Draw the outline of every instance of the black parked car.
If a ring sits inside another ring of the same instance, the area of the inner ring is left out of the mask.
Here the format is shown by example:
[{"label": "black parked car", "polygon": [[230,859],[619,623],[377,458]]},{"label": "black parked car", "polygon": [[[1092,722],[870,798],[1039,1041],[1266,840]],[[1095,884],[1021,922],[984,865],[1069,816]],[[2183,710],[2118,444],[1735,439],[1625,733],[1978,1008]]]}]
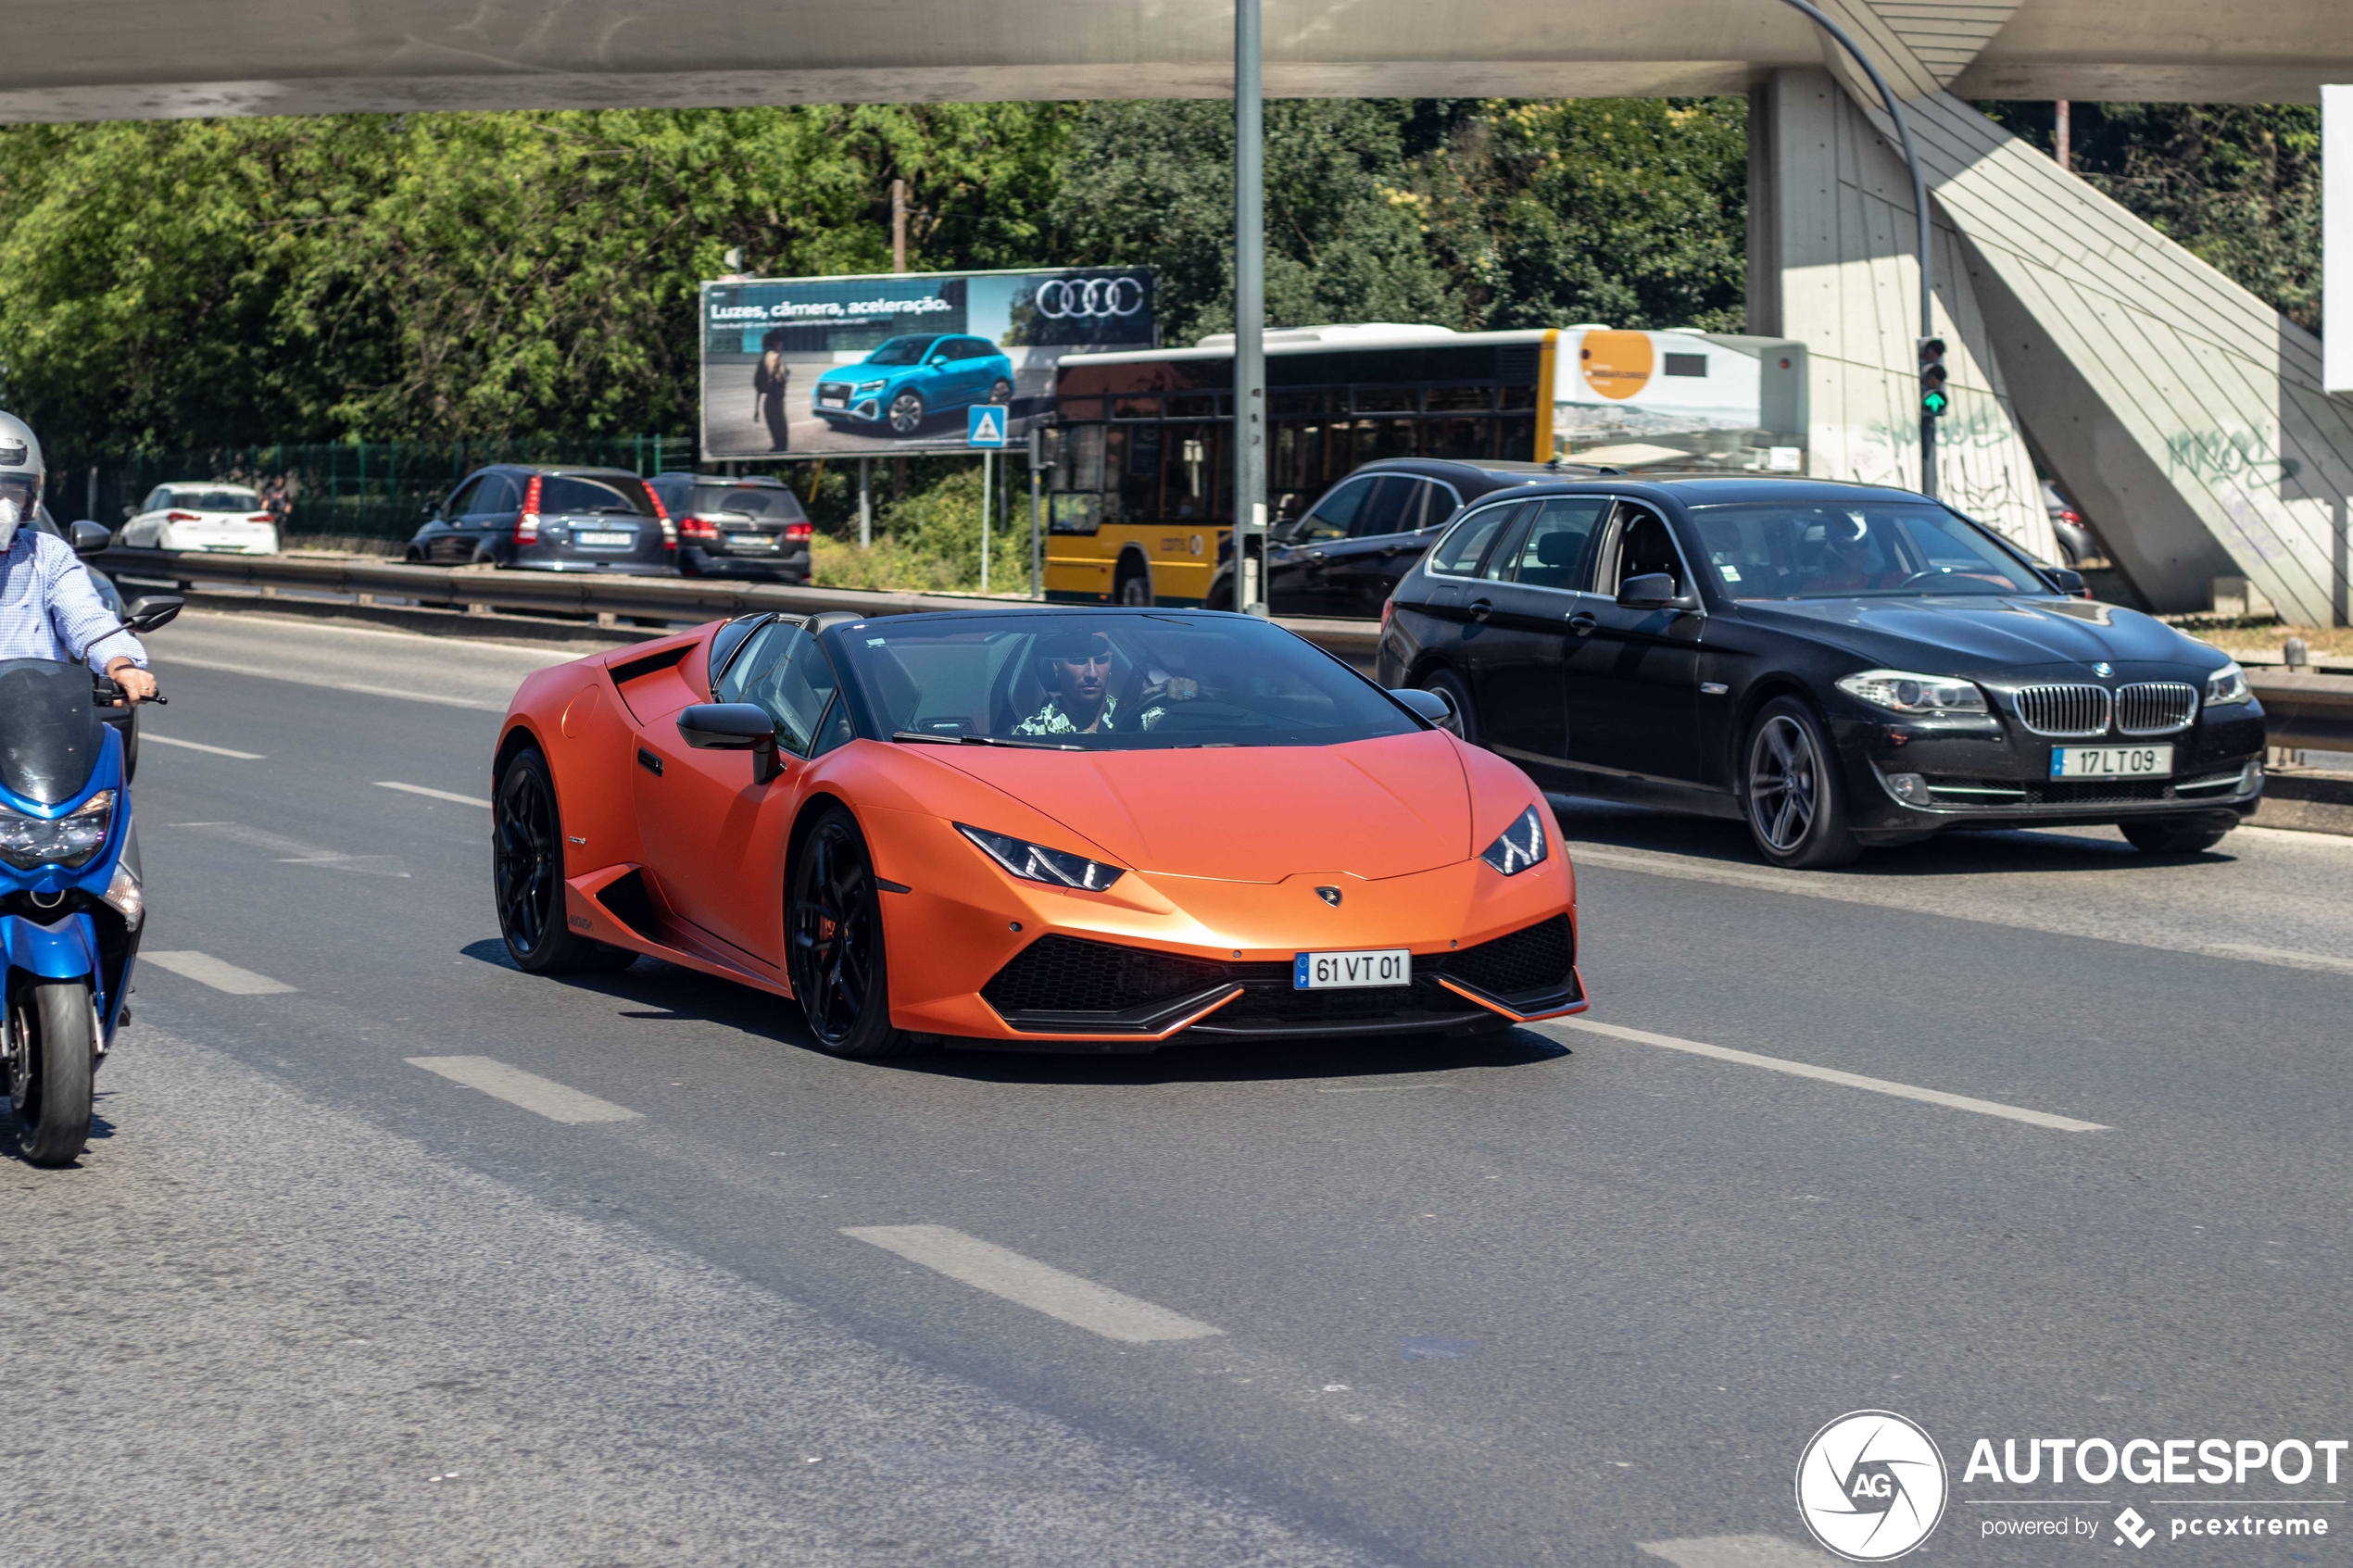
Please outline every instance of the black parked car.
[{"label": "black parked car", "polygon": [[1550,484],[1473,506],[1398,588],[1378,652],[1380,682],[1441,691],[1457,707],[1462,732],[1558,788],[1631,796],[1746,822],[1762,856],[1781,866],[1821,867],[1957,826],[2111,823],[2153,854],[2202,851],[2254,810],[2262,786],[2263,714],[2233,660],[2145,615],[2082,599],[2076,572],[2038,565],[1994,534],[1938,503],[1900,490],[1799,480],[1697,478]]},{"label": "black parked car", "polygon": [[504,568],[646,575],[676,573],[676,531],[643,479],[625,470],[499,465],[471,474],[431,515],[408,546],[406,559],[413,563],[458,565],[486,563]]},{"label": "black parked car", "polygon": [[794,492],[781,480],[765,476],[732,477],[673,472],[655,475],[650,486],[677,528],[679,570],[686,575],[752,578],[803,584],[810,577],[812,526]]},{"label": "black parked car", "polygon": [[[1267,537],[1266,584],[1270,611],[1280,616],[1375,619],[1399,580],[1418,560],[1464,506],[1502,488],[1561,477],[1562,470],[1533,462],[1384,459],[1362,466],[1334,485],[1301,516],[1273,523]],[[1211,582],[1207,608],[1232,608],[1231,563],[1229,558]]]}]

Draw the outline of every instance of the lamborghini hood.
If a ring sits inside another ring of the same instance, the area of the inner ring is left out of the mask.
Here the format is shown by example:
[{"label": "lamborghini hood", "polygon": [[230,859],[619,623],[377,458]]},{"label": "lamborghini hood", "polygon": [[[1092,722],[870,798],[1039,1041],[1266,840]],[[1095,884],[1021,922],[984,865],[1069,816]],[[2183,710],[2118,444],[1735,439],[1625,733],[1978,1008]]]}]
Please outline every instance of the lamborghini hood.
[{"label": "lamborghini hood", "polygon": [[1068,828],[1119,863],[1143,872],[1272,884],[1302,872],[1345,872],[1371,880],[1410,874],[1461,861],[1472,854],[1469,783],[1448,737],[1435,731],[1328,746],[1212,748],[1088,753],[937,746],[925,753],[1002,791]]}]

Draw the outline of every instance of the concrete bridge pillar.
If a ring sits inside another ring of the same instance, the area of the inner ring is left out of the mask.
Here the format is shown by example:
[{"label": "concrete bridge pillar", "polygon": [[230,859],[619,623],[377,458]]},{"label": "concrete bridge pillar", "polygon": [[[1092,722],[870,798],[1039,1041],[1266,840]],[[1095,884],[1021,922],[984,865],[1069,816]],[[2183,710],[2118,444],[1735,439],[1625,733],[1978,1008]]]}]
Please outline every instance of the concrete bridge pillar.
[{"label": "concrete bridge pillar", "polygon": [[[1935,207],[1937,295],[1957,396],[1941,436],[1940,481],[1948,498],[2046,558],[2057,558],[2034,488],[2032,452],[2096,528],[2135,591],[2160,612],[2208,609],[2215,578],[2242,576],[2292,622],[2348,624],[2348,498],[2353,496],[2353,400],[2324,394],[2318,339],[1941,88],[1906,102]],[[1807,340],[1813,359],[1810,463],[1822,477],[1916,482],[1910,194],[1885,115],[1823,70],[1781,69],[1755,89],[1752,103],[1750,330]]]}]

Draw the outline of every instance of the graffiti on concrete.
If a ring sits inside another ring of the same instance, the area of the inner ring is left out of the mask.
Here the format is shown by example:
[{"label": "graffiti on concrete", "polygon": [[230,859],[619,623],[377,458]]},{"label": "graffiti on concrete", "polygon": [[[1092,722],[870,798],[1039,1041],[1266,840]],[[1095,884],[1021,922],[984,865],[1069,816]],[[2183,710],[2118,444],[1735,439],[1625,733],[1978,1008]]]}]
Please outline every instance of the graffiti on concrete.
[{"label": "graffiti on concrete", "polygon": [[2301,470],[2297,459],[2280,454],[2275,433],[2261,431],[2215,431],[2178,433],[2166,438],[2169,472],[2176,477],[2186,475],[2210,485],[2229,482],[2284,482],[2294,479]]}]

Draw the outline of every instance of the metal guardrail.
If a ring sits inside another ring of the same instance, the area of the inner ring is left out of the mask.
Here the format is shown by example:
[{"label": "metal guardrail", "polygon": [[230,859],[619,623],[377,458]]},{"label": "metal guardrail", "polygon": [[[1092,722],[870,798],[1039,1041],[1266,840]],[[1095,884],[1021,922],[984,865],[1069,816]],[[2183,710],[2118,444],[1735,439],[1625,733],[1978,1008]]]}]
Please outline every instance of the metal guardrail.
[{"label": "metal guardrail", "polygon": [[[141,580],[298,589],[369,600],[388,597],[515,614],[640,619],[695,623],[767,609],[800,613],[842,608],[871,616],[981,608],[1020,608],[1029,601],[696,579],[427,567],[350,558],[254,557],[116,547],[98,560],[107,571]],[[2249,671],[2249,683],[2266,709],[2269,738],[2274,746],[2316,749],[2353,749],[2353,677],[2261,671]],[[1361,668],[1371,668],[1380,630],[1369,621],[1283,618],[1277,622]]]},{"label": "metal guardrail", "polygon": [[[804,614],[837,608],[872,616],[984,608],[1020,609],[1031,601],[765,583],[716,579],[431,567],[350,558],[258,557],[116,547],[95,561],[111,574],[145,582],[230,584],[350,596],[363,603],[388,597],[489,612],[659,620],[694,624],[766,609]],[[1277,622],[1341,658],[1368,668],[1378,644],[1378,627],[1371,622],[1286,618]]]},{"label": "metal guardrail", "polygon": [[2249,685],[2265,709],[2267,738],[2275,746],[2321,750],[2353,750],[2353,676],[2289,673],[2263,671],[2248,672]]}]

